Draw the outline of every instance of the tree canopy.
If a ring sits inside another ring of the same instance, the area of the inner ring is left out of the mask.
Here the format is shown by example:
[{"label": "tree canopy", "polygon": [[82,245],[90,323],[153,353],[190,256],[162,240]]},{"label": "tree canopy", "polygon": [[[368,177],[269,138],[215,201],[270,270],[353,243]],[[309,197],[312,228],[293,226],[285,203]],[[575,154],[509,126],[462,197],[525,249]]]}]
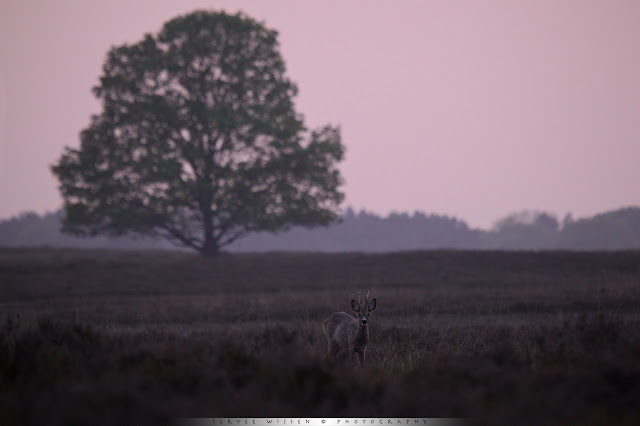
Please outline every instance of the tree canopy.
[{"label": "tree canopy", "polygon": [[337,167],[344,154],[339,128],[330,125],[309,132],[293,103],[298,88],[288,79],[277,41],[277,32],[242,14],[198,11],[167,22],[157,35],[147,34],[139,43],[114,47],[109,51],[95,95],[102,101],[102,112],[92,117],[89,126],[80,133],[80,149],[67,148],[52,170],[59,180],[66,215],[63,231],[81,235],[140,233],[162,237],[177,244],[195,249],[206,255],[214,255],[224,246],[253,231],[278,231],[294,225],[325,225],[334,220],[344,196],[340,189],[342,178]]}]

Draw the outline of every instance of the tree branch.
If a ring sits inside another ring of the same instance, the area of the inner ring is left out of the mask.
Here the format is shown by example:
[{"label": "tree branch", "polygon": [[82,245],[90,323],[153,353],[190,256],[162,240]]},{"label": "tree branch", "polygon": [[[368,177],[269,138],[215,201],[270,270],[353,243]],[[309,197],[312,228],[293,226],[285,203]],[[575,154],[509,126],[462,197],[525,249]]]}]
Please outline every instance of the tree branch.
[{"label": "tree branch", "polygon": [[198,250],[202,247],[202,241],[195,237],[187,237],[181,232],[177,229],[172,227],[167,223],[165,223],[158,227],[166,232],[162,236],[174,242],[178,242],[182,245],[188,247]]},{"label": "tree branch", "polygon": [[[239,229],[235,232],[231,234],[228,238],[224,239],[218,238],[219,243],[219,247],[227,246],[228,245],[232,243],[241,237],[247,234],[247,230],[243,228]],[[222,237],[223,234],[218,237]]]}]

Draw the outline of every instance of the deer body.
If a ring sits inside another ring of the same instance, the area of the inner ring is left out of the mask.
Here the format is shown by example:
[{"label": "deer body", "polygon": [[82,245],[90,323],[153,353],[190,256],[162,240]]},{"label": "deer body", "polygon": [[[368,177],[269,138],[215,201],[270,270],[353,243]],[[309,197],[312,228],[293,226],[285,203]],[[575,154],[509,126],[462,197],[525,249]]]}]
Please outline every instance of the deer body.
[{"label": "deer body", "polygon": [[323,321],[323,329],[327,338],[328,344],[328,349],[327,358],[335,358],[338,353],[341,349],[347,349],[349,360],[353,359],[354,354],[358,354],[358,359],[360,366],[364,366],[365,362],[365,352],[369,340],[368,321],[372,311],[376,308],[376,298],[369,303],[367,294],[367,302],[363,305],[359,302],[352,300],[352,308],[358,315],[358,319],[344,312],[336,312]]}]

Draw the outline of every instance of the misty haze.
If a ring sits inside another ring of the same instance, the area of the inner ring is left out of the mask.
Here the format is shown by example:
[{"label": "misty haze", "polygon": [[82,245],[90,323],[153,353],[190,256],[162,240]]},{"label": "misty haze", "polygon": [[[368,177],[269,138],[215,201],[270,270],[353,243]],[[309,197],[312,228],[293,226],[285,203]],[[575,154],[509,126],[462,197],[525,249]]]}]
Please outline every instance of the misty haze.
[{"label": "misty haze", "polygon": [[[528,211],[512,214],[501,219],[489,230],[474,229],[463,221],[452,217],[419,213],[396,213],[383,217],[364,211],[356,212],[349,207],[341,217],[339,223],[316,229],[297,227],[277,234],[259,233],[248,235],[228,247],[229,252],[301,251],[314,252],[380,252],[428,249],[503,250],[640,250],[640,207],[621,209],[586,218],[574,219],[569,213],[560,219],[548,213]],[[81,238],[61,233],[63,211],[41,215],[28,213],[0,222],[0,245],[8,247],[31,247],[38,246],[76,248],[132,249],[177,249],[171,243],[150,238],[116,237]]]}]

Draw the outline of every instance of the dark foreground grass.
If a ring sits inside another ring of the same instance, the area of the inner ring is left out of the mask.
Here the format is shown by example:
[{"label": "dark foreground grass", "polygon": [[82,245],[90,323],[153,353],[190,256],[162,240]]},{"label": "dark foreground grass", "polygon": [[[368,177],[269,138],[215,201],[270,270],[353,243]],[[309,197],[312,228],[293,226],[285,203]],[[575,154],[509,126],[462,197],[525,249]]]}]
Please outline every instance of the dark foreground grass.
[{"label": "dark foreground grass", "polygon": [[394,371],[383,367],[375,355],[366,369],[355,369],[344,360],[330,363],[308,349],[311,337],[295,327],[274,326],[251,330],[241,335],[195,332],[182,335],[154,330],[132,333],[114,333],[77,323],[43,319],[30,325],[8,319],[0,331],[0,402],[3,424],[165,424],[177,417],[218,416],[331,417],[338,416],[361,417],[395,416],[404,417],[469,417],[495,424],[550,424],[634,424],[637,420],[640,397],[640,339],[637,324],[625,324],[614,316],[601,314],[574,318],[563,323],[542,326],[500,327],[469,326],[449,328],[446,334],[422,329],[385,328],[378,335],[388,345],[399,348],[396,356],[409,366]]},{"label": "dark foreground grass", "polygon": [[[267,254],[230,256],[211,262],[187,254],[60,251],[0,249],[0,424],[166,424],[178,417],[339,417],[467,417],[491,424],[636,424],[640,411],[640,258],[639,253],[523,253],[421,252],[380,255]],[[356,289],[368,289],[379,299],[372,321],[367,368],[357,369],[346,360],[325,361],[326,342],[320,321],[335,310],[345,310]]]}]

